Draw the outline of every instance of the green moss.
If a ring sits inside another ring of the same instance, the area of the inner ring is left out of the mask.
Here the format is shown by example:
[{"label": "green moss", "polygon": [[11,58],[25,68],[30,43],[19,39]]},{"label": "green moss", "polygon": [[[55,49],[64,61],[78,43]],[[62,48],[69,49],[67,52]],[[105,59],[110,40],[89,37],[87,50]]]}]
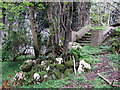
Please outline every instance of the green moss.
[{"label": "green moss", "polygon": [[68,67],[73,67],[74,65],[73,61],[71,60],[67,61],[66,60],[65,65]]},{"label": "green moss", "polygon": [[37,64],[41,64],[41,60],[38,58],[36,61]]},{"label": "green moss", "polygon": [[41,83],[44,79],[44,75],[48,73],[46,71],[42,71],[37,73],[39,74],[41,78],[40,77]]},{"label": "green moss", "polygon": [[21,65],[20,69],[24,72],[28,72],[31,71],[33,63],[32,61],[26,62],[26,61]]},{"label": "green moss", "polygon": [[106,28],[100,27],[95,27],[97,28],[92,28],[92,30],[104,30]]},{"label": "green moss", "polygon": [[64,73],[64,74],[66,77],[73,73],[73,69],[72,68],[70,69],[66,69]]},{"label": "green moss", "polygon": [[58,69],[61,71],[64,71],[66,68],[66,66],[62,64],[57,64],[56,67]]},{"label": "green moss", "polygon": [[38,65],[39,70],[40,69],[43,69],[44,67],[44,65]]},{"label": "green moss", "polygon": [[54,71],[54,74],[57,79],[60,79],[61,77],[61,72],[59,71]]}]

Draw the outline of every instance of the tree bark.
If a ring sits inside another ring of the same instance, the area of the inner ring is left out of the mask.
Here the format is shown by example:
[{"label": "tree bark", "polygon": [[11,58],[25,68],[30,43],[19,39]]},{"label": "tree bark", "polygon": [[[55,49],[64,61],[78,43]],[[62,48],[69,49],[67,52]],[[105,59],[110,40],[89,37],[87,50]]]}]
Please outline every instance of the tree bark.
[{"label": "tree bark", "polygon": [[85,26],[89,23],[89,19],[90,9],[90,2],[81,2],[80,5],[80,15],[79,13],[80,17],[80,23],[79,21],[80,25],[79,23],[80,28],[84,27]]},{"label": "tree bark", "polygon": [[40,57],[39,56],[39,51],[38,38],[37,30],[35,18],[34,12],[35,10],[34,11],[34,6],[29,6],[30,17],[31,27],[32,34],[33,38],[33,43],[35,55],[36,58]]},{"label": "tree bark", "polygon": [[66,57],[68,53],[68,45],[71,40],[71,34],[72,30],[71,29],[72,19],[73,5],[72,3],[68,3],[66,8],[67,8],[66,16],[66,20],[64,21],[66,21],[65,26],[66,24],[65,28],[66,26],[65,30],[66,28],[65,33],[64,46],[64,56]]}]

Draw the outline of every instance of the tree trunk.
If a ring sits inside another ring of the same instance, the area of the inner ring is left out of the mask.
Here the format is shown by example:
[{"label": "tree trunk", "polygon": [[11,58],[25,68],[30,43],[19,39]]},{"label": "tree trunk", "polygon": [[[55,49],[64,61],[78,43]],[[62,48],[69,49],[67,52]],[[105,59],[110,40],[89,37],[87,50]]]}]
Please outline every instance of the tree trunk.
[{"label": "tree trunk", "polygon": [[35,56],[37,59],[39,55],[39,51],[38,38],[37,29],[36,24],[34,12],[35,10],[34,11],[34,6],[29,6],[30,17],[31,27],[32,34],[33,38],[33,43],[35,55]]},{"label": "tree trunk", "polygon": [[66,25],[65,35],[64,46],[64,56],[66,57],[68,53],[68,45],[71,40],[71,33],[72,29],[71,31],[72,18],[73,8],[73,3],[69,3],[66,8],[67,8],[68,12],[66,14],[66,19],[67,17],[66,21],[65,25]]},{"label": "tree trunk", "polygon": [[81,28],[85,26],[89,23],[89,19],[90,9],[90,2],[81,2],[80,5],[80,22],[79,26],[81,26]]}]

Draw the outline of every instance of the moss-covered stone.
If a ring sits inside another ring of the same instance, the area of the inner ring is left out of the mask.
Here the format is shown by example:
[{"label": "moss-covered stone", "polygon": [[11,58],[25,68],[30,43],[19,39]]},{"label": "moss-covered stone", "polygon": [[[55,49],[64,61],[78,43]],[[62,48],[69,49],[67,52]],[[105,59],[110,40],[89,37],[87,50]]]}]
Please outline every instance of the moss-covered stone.
[{"label": "moss-covered stone", "polygon": [[71,60],[67,61],[66,60],[65,65],[68,67],[73,67],[74,65],[73,61]]},{"label": "moss-covered stone", "polygon": [[64,71],[66,68],[66,66],[62,64],[56,64],[56,68],[60,70],[60,71]]},{"label": "moss-covered stone", "polygon": [[50,70],[48,71],[53,72],[55,69],[56,71],[56,64],[50,64],[49,67],[50,65]]},{"label": "moss-covered stone", "polygon": [[36,64],[40,64],[41,62],[40,58],[39,60],[38,58],[36,61]]},{"label": "moss-covered stone", "polygon": [[20,66],[20,70],[24,72],[28,72],[31,71],[33,65],[33,61],[32,60],[28,60],[26,61]]},{"label": "moss-covered stone", "polygon": [[51,60],[49,60],[45,63],[48,67],[51,63]]},{"label": "moss-covered stone", "polygon": [[41,74],[40,77],[41,75],[40,81],[41,79],[41,83],[44,79],[44,75],[46,74]]},{"label": "moss-covered stone", "polygon": [[37,73],[39,74],[41,78],[40,77],[41,83],[44,79],[44,75],[48,73],[46,71],[42,71]]},{"label": "moss-covered stone", "polygon": [[61,77],[61,72],[59,71],[54,71],[53,74],[55,75],[56,79],[60,79]]},{"label": "moss-covered stone", "polygon": [[38,65],[39,70],[42,71],[43,70],[45,66],[43,65]]},{"label": "moss-covered stone", "polygon": [[73,69],[72,68],[70,69],[66,69],[64,73],[64,74],[66,77],[73,73]]}]

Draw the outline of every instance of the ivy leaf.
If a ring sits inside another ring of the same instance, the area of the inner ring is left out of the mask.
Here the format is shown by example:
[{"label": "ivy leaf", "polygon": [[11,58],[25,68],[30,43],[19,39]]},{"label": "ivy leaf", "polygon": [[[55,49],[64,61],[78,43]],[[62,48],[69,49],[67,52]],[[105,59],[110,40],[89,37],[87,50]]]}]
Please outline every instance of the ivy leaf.
[{"label": "ivy leaf", "polygon": [[68,2],[63,2],[64,4],[68,4]]},{"label": "ivy leaf", "polygon": [[4,17],[2,16],[4,15],[0,15],[0,18]]},{"label": "ivy leaf", "polygon": [[37,6],[42,7],[43,7],[43,4],[41,3]]},{"label": "ivy leaf", "polygon": [[33,3],[25,2],[23,3],[27,6],[34,6],[34,4]]},{"label": "ivy leaf", "polygon": [[0,26],[4,26],[4,24],[2,23],[0,23]]},{"label": "ivy leaf", "polygon": [[40,4],[37,5],[42,9],[46,9],[45,8],[41,2]]}]

